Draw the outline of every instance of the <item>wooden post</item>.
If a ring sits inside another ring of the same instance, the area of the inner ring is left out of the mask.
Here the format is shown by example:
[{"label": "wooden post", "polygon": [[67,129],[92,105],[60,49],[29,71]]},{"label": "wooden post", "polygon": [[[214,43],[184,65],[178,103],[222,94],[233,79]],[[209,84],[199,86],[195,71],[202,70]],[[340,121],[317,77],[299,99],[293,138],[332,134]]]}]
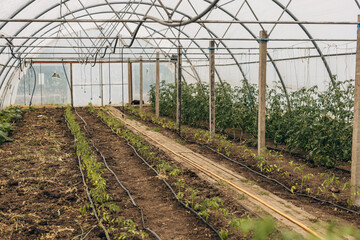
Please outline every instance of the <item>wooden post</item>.
[{"label": "wooden post", "polygon": [[177,123],[179,133],[181,133],[181,88],[182,70],[181,72],[182,64],[182,58],[181,47],[179,44],[178,48],[177,67],[177,102],[176,121],[176,125]]},{"label": "wooden post", "polygon": [[[360,32],[358,29],[357,34],[357,41],[356,64],[355,85],[354,108],[353,128],[352,151],[352,155],[351,178],[351,184],[355,187],[352,187],[351,192],[352,200],[354,205],[360,206],[360,196],[356,196],[358,191],[360,191],[356,186],[360,186],[360,121],[360,64]],[[360,22],[360,15],[358,15],[358,22]]]},{"label": "wooden post", "polygon": [[155,113],[157,117],[159,117],[160,111],[159,94],[160,96],[160,64],[159,62],[160,54],[158,51],[156,54],[156,81],[155,98]]},{"label": "wooden post", "polygon": [[130,60],[130,58],[128,58],[128,102],[130,106],[133,100],[133,92],[132,75],[132,64]]},{"label": "wooden post", "polygon": [[143,106],[143,63],[142,56],[140,56],[140,110],[142,110]]},{"label": "wooden post", "polygon": [[74,107],[73,91],[73,65],[74,64],[70,63],[70,82],[71,88],[70,86],[71,101],[71,106]]},{"label": "wooden post", "polygon": [[214,137],[215,131],[215,59],[214,52],[215,42],[216,41],[213,40],[209,41],[209,130],[211,134],[212,137]]},{"label": "wooden post", "polygon": [[259,52],[260,50],[259,63],[259,81],[258,85],[259,91],[259,95],[258,99],[259,99],[258,122],[258,154],[264,153],[263,152],[265,148],[265,137],[266,103],[266,81],[267,47],[267,32],[265,31],[261,31],[260,34],[260,46]]},{"label": "wooden post", "polygon": [[99,66],[100,68],[100,82],[101,80],[100,84],[101,88],[101,94],[100,92],[101,96],[101,106],[104,106],[103,101],[104,103],[104,94],[103,87],[104,89],[103,78],[103,66],[101,62]]}]

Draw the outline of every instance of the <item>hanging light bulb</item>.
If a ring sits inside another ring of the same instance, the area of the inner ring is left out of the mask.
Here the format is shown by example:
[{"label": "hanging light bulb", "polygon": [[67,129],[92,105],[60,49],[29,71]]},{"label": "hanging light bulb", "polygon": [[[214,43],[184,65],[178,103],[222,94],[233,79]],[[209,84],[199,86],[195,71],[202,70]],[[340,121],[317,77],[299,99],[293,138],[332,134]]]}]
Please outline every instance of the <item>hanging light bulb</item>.
[{"label": "hanging light bulb", "polygon": [[61,79],[59,73],[58,75],[55,71],[52,76],[52,77],[54,80]]}]

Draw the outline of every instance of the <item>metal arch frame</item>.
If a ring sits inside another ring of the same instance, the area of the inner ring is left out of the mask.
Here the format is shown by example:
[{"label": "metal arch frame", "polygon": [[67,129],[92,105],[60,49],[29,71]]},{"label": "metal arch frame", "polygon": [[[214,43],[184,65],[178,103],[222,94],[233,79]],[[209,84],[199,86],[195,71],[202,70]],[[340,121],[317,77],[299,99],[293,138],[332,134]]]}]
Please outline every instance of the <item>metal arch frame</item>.
[{"label": "metal arch frame", "polygon": [[[8,75],[12,69],[14,68],[9,68],[6,74],[5,73],[4,81],[1,83],[0,88],[1,89]],[[148,26],[144,25],[145,28],[149,29],[154,32],[152,34],[157,33],[162,36],[165,37],[163,34],[158,32],[154,29]],[[58,27],[61,23],[57,24],[59,25],[54,26],[43,33],[42,35],[46,34]],[[105,11],[101,12],[97,12],[91,14],[93,15],[98,14],[103,14],[112,13],[109,11]],[[16,64],[16,59],[11,58],[10,57],[6,66],[8,66],[11,60],[14,60],[14,63],[12,65],[12,67]],[[176,46],[176,44],[170,39],[167,40],[174,46]],[[193,67],[191,60],[186,56],[185,56],[188,61],[189,61],[191,67],[192,65]],[[194,74],[198,75],[198,74],[195,68],[192,68]],[[36,31],[32,34],[36,34],[39,32],[44,29],[40,29]],[[166,52],[160,49],[163,53],[164,55],[169,56]],[[192,40],[192,42],[196,45],[200,47],[197,43],[196,41]],[[83,17],[88,16],[87,14],[85,15],[79,16],[79,19]],[[142,14],[136,13],[132,13],[141,16],[145,16]],[[188,37],[188,35],[182,31],[181,32],[181,33]],[[75,11],[71,13],[82,11],[82,9]],[[46,27],[52,24],[53,23],[48,23]],[[202,52],[203,52],[205,56],[206,54],[202,48]],[[23,50],[26,50],[31,47],[27,47]],[[33,43],[37,41],[38,40],[33,40],[32,44]],[[49,35],[57,34],[56,32]],[[25,42],[30,41],[30,39],[25,41]],[[153,47],[154,49],[158,49],[159,48]],[[41,42],[43,41],[39,41],[39,45]],[[183,76],[183,78],[185,82],[185,78]],[[33,47],[37,47],[35,46],[37,45],[33,46]],[[2,69],[6,69],[5,67]],[[2,75],[3,71],[1,71]],[[69,13],[67,14],[72,14],[70,13]],[[219,78],[220,80],[220,75]]]},{"label": "metal arch frame", "polygon": [[[277,66],[269,52],[267,52],[267,56],[272,64],[278,76],[284,91],[286,97],[288,108],[291,112],[291,105],[289,97],[285,83]],[[245,24],[241,23],[240,25],[259,43],[259,42],[257,39],[257,37]],[[218,8],[231,17],[235,20],[239,21],[239,19],[235,16],[220,6]],[[240,68],[240,63],[236,60],[235,59],[236,65],[238,65]],[[247,80],[244,75],[244,79],[245,79],[247,84],[248,84]],[[208,0],[203,0],[208,2],[210,1]]]},{"label": "metal arch frame", "polygon": [[[57,4],[37,15],[36,19],[59,6],[61,4]],[[19,29],[15,35],[16,36],[27,27],[32,23],[27,23]],[[106,5],[106,3],[102,3],[104,4],[95,4],[91,6],[87,8],[92,8],[101,7]],[[63,16],[67,16],[72,13],[76,13],[84,10],[83,7],[65,15]],[[46,25],[41,29],[33,33],[33,35],[39,32],[45,28],[52,24],[53,23],[49,23]],[[188,17],[187,15],[177,10],[176,9],[176,13],[178,13],[181,15]],[[134,2],[144,5],[151,5],[150,3],[138,2]],[[112,4],[125,4],[128,2],[116,2]],[[226,50],[230,53],[234,60],[236,60],[236,59],[233,55],[229,49]],[[55,27],[43,33],[43,35],[54,29]],[[12,59],[12,58],[10,58],[7,63],[6,65],[7,67]],[[196,41],[192,40],[192,42],[194,42],[196,46],[200,47],[197,43]],[[201,50],[206,57],[208,57],[203,49],[201,49]],[[218,72],[216,71],[217,74],[220,81],[221,81],[221,78]],[[190,37],[182,31],[179,31],[183,34],[188,37]],[[8,74],[9,73],[7,73],[3,80],[4,82],[5,81]],[[0,73],[0,77],[3,73],[5,66],[1,72]],[[198,75],[195,69],[193,68],[194,73],[198,76]],[[2,82],[0,86],[0,90],[2,88],[3,84],[3,82]],[[1,53],[5,50],[5,46],[0,52]],[[161,6],[157,4],[153,6],[159,7]],[[202,26],[203,27],[209,32],[209,31],[206,27]],[[190,59],[188,59],[191,65],[192,65]],[[137,15],[138,15],[145,16],[143,15],[137,13]],[[173,10],[173,9],[168,7],[168,9]],[[215,35],[210,31],[215,37],[217,35]],[[27,40],[23,42],[26,44]],[[105,13],[109,13],[111,12],[107,12]],[[55,26],[57,27],[59,24]],[[153,29],[154,33],[156,33]],[[16,61],[15,61],[13,65],[14,65]],[[35,42],[36,40],[32,41]],[[83,17],[86,15],[82,16]]]},{"label": "metal arch frame", "polygon": [[[20,8],[13,14],[11,18],[13,18],[17,15],[23,10],[30,4],[34,3],[35,1],[36,0],[32,0],[26,4],[22,7]],[[61,4],[57,4],[50,7],[48,8],[43,12],[37,15],[36,18],[37,19],[43,15],[44,14],[45,14],[59,6]],[[27,27],[32,23],[26,23],[16,32],[15,36],[16,36]],[[12,58],[9,58],[8,62],[7,63],[1,71],[0,74],[0,78],[3,73],[3,69],[7,66]],[[0,50],[0,54],[7,48],[5,47],[4,47]],[[0,28],[0,31],[7,23],[6,21]],[[67,2],[71,0],[69,0],[64,0],[64,2]],[[1,88],[1,87],[3,83],[1,83],[0,90]],[[41,30],[37,31],[38,32]],[[23,41],[26,42],[28,41]],[[5,77],[4,80],[5,82]]]},{"label": "metal arch frame", "polygon": [[[13,18],[22,11],[28,7],[28,5],[29,5],[36,1],[37,0],[30,0],[30,1],[22,6],[13,13],[10,18],[12,19]],[[8,22],[4,22],[2,25],[1,27],[0,25],[0,30],[7,25]],[[70,0],[65,0],[68,1]]]},{"label": "metal arch frame", "polygon": [[[162,7],[162,6],[158,4],[154,4],[140,1],[141,2],[133,2],[134,4],[149,5],[157,7]],[[199,23],[199,25],[205,29],[209,34],[210,36],[212,35],[216,37],[218,36],[215,34],[210,30],[203,24]],[[227,50],[236,63],[237,61],[235,57],[225,44],[221,41],[220,41],[222,44]],[[176,9],[175,10],[174,13],[177,13],[191,19],[191,17],[180,11]],[[96,4],[88,7],[89,8],[101,7],[106,5],[108,4]],[[219,73],[215,67],[215,71],[220,82],[222,83],[221,77]],[[198,78],[201,82],[201,80],[198,74],[195,69],[194,67],[193,69],[192,69],[194,73]],[[80,8],[75,11],[71,12],[74,13],[79,12],[84,10],[84,8]],[[127,2],[114,2],[111,4],[127,4]],[[245,75],[239,64],[238,66],[239,68],[244,78],[245,78]],[[189,37],[185,32],[177,29],[177,30],[181,32],[184,36]],[[208,60],[208,56],[202,48],[201,52],[205,55]],[[196,46],[200,47],[195,40],[191,40]],[[169,10],[174,10],[174,9],[169,7],[165,7]],[[139,13],[135,15],[144,16],[146,16],[143,14],[139,14]],[[186,57],[189,61],[191,66],[193,65],[190,60]],[[208,1],[203,0],[207,3]],[[153,32],[156,33],[156,31]]]},{"label": "metal arch frame", "polygon": [[[45,34],[49,32],[58,27],[59,26],[55,26],[48,30],[44,33],[42,34]],[[150,27],[146,26],[143,27],[147,27],[145,28],[152,30],[155,34],[156,32],[156,30]],[[97,12],[93,14],[98,14],[109,13],[111,12]],[[168,39],[169,42],[173,44],[172,45],[176,46],[176,45],[172,40]],[[169,57],[168,53],[165,52],[160,49],[160,50],[164,53],[163,54]],[[153,45],[150,41],[149,43],[151,44],[153,49],[159,49],[153,46]],[[191,67],[192,65],[192,64],[189,58],[186,56],[190,64]],[[195,69],[194,68],[193,70],[196,75],[197,73]],[[16,62],[16,60],[15,60],[12,66],[13,67]],[[9,69],[5,77],[8,75],[10,69]],[[165,35],[158,33],[162,36],[166,36]],[[10,58],[9,61],[14,59],[12,58]],[[25,50],[29,48],[28,46]],[[84,17],[85,15],[84,16],[80,16],[80,17]],[[55,34],[57,33],[53,33],[52,35]],[[186,80],[183,77],[184,81]],[[33,42],[36,41],[35,39]],[[2,86],[1,84],[0,89]],[[40,42],[42,42],[41,40]],[[35,45],[34,47],[36,47]],[[36,32],[35,33],[36,35]]]},{"label": "metal arch frame", "polygon": [[[300,23],[300,24],[297,25],[300,26],[300,27],[308,37],[309,38],[316,49],[323,62],[328,73],[331,81],[333,85],[335,85],[335,81],[333,77],[332,72],[329,66],[327,61],[324,56],[316,41],[312,40],[314,39],[310,33],[304,25]],[[271,0],[282,9],[295,21],[299,21],[297,17],[287,8],[277,0]]]},{"label": "metal arch frame", "polygon": [[[220,41],[221,43],[229,53],[235,62],[239,69],[245,80],[246,78],[245,74],[240,65],[235,57],[224,42]],[[49,8],[45,11],[37,16],[38,19],[41,15],[45,14],[50,11],[59,6],[61,4],[56,4],[56,5],[50,8]],[[217,35],[215,34],[211,31],[203,24],[198,24],[202,27],[208,32],[210,36],[212,35],[216,37]],[[104,4],[97,4],[90,6],[90,8],[106,6],[105,2]],[[26,24],[18,31],[16,35],[17,35],[22,31],[29,25],[32,23],[27,23],[29,24]],[[74,13],[79,12],[85,10],[82,8],[79,9],[71,12]],[[178,10],[175,11],[180,14],[189,18],[191,18]],[[151,5],[150,3],[142,2],[138,4],[145,5]],[[128,2],[116,2],[112,4],[125,4]],[[220,8],[222,11],[231,16],[232,15],[227,12],[223,10],[225,9]],[[217,70],[216,71],[217,75],[221,82],[221,78]],[[208,57],[205,52],[205,51],[202,50],[203,54],[208,58]],[[204,2],[211,3],[211,2],[207,0],[203,0],[206,1]],[[172,8],[166,7],[170,10],[174,10]],[[193,41],[198,47],[199,45],[195,42],[197,41]],[[162,7],[159,5],[154,5],[157,7]],[[186,36],[187,36],[184,32],[180,31],[182,33]],[[49,23],[46,27],[50,25],[52,23]],[[257,36],[253,35],[254,39],[255,38]],[[245,30],[249,31],[246,27]],[[5,49],[3,47],[3,49],[0,53]],[[1,76],[3,72],[1,72],[0,75]],[[281,80],[281,74],[280,76],[279,74],[280,78]],[[8,64],[10,60],[9,60],[7,64]]]},{"label": "metal arch frame", "polygon": [[[236,63],[238,63],[237,59],[235,57],[231,51],[229,49],[222,40],[219,40],[219,41],[225,48]],[[204,25],[206,24],[198,23],[202,28],[203,28],[209,33],[210,37],[215,36],[217,39],[217,35],[210,30]],[[175,9],[174,14],[175,12],[183,16],[185,16],[191,19],[191,17],[184,13],[176,9]],[[238,67],[244,79],[246,78],[245,74],[243,70],[240,65],[241,64],[237,64]],[[221,77],[215,66],[215,72],[220,82],[222,83]],[[209,58],[209,57],[202,48],[201,50],[206,57],[208,60]],[[176,29],[186,36],[188,36],[188,35],[178,29]],[[210,4],[212,4],[213,3],[207,0],[202,0]],[[150,3],[141,3],[144,5],[150,5]],[[174,9],[173,9],[169,7],[165,7],[170,10],[174,10]],[[200,46],[195,42],[197,41],[191,41],[194,42],[196,46]],[[153,6],[159,7],[159,5],[155,5]]]},{"label": "metal arch frame", "polygon": [[[49,8],[48,9],[37,16],[36,19],[50,11],[59,6],[59,4]],[[19,29],[15,35],[16,36],[28,26],[32,23],[27,23],[20,29]],[[101,7],[106,5],[106,3],[102,3],[104,4],[95,4],[89,7],[90,8]],[[225,44],[223,44],[226,48],[229,53],[236,62],[237,62],[236,58],[234,56],[230,50],[229,50]],[[151,3],[143,2],[135,2],[133,3],[138,3],[142,5],[152,5]],[[209,35],[213,35],[216,36],[215,34],[210,31],[209,30],[206,26],[201,26],[204,27],[209,33]],[[179,14],[187,17],[190,18],[190,17],[176,9],[176,13],[180,13]],[[84,10],[85,9],[81,8],[71,12],[74,13],[79,12]],[[127,4],[127,2],[116,2],[112,4]],[[221,82],[221,77],[217,70],[216,72],[218,77]],[[203,53],[208,59],[208,57],[203,49],[201,50]],[[182,31],[179,31],[183,34],[188,37],[189,36]],[[162,7],[160,5],[156,4],[153,6],[160,7]],[[246,77],[241,69],[241,73],[242,73],[244,78]],[[198,47],[199,45],[195,42],[197,41],[192,40]],[[174,10],[172,8],[166,7],[170,10]],[[0,53],[2,53],[5,48],[4,47]],[[49,23],[46,27],[50,25],[53,23]],[[3,71],[1,71],[0,76],[2,75]],[[10,58],[8,62],[6,65],[10,62]],[[239,64],[238,66],[240,68],[241,68]],[[70,14],[68,12],[68,14],[66,16]],[[195,73],[197,76],[199,75]]]},{"label": "metal arch frame", "polygon": [[[331,70],[324,56],[318,46],[316,42],[317,41],[312,41],[312,42],[319,54],[324,63],[327,70],[329,74],[331,80],[334,84],[334,80],[332,76]],[[283,6],[281,3],[276,0],[271,0],[280,7],[296,21],[298,21],[298,20],[294,14]],[[12,17],[16,16],[18,14],[30,4],[34,3],[35,1],[36,0],[32,0],[25,4],[21,7],[14,13]],[[280,79],[281,81],[282,79],[281,75],[276,65],[273,61],[270,55],[268,54],[269,59],[272,63]],[[311,41],[313,39],[311,35],[308,31],[302,24],[298,24],[307,35]],[[237,19],[224,9],[220,6],[218,8],[230,16],[232,16],[234,20]],[[46,11],[41,14],[42,15],[55,8],[59,6],[61,4],[56,4],[55,6],[50,8]],[[245,25],[241,24],[247,31],[251,34],[251,32]],[[240,65],[237,61],[236,58],[233,57],[233,58],[239,67],[240,69]],[[224,46],[231,55],[231,52],[224,44]],[[7,23],[6,22],[1,26],[1,30]],[[149,3],[140,3],[143,5],[147,5],[151,3]],[[204,1],[209,3],[211,1],[205,0]],[[21,31],[27,27],[28,25],[25,28],[25,25]],[[4,81],[6,80],[6,76],[3,80]],[[285,91],[286,93],[286,89],[283,85]],[[203,28],[207,29],[204,25]],[[1,71],[1,75],[0,76],[2,75],[3,71]],[[8,64],[4,65],[8,67]],[[101,4],[100,6],[104,5],[105,4]],[[171,8],[166,7],[170,10]],[[70,0],[65,0],[66,2]],[[10,58],[8,62],[9,64],[10,60]],[[1,52],[3,52],[4,48],[3,49]],[[185,14],[181,14],[184,15],[185,17]]]}]

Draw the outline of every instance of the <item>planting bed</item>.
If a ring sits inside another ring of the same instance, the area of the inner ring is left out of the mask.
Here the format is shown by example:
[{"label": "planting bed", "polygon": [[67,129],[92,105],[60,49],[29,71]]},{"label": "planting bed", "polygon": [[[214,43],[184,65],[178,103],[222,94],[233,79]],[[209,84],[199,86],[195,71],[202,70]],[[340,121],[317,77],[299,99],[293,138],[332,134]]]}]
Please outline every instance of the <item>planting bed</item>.
[{"label": "planting bed", "polygon": [[80,239],[87,234],[87,239],[101,239],[105,237],[91,214],[81,215],[80,208],[86,204],[88,200],[82,182],[73,145],[73,137],[69,132],[64,121],[63,108],[49,108],[47,109],[36,109],[25,113],[23,120],[17,123],[16,130],[10,137],[16,141],[0,144],[0,239]]},{"label": "planting bed", "polygon": [[[115,135],[111,130],[98,119],[91,115],[85,110],[77,109],[80,116],[86,121],[88,130],[90,134],[88,136],[106,159],[109,166],[115,173],[122,184],[129,190],[138,206],[143,210],[145,217],[145,224],[149,228],[163,239],[216,239],[214,233],[204,224],[191,213],[186,211],[179,205],[166,187],[162,182],[134,153],[124,140]],[[122,203],[121,208],[133,208],[125,192],[119,186],[115,178],[109,174],[104,174],[110,193],[114,200]],[[125,211],[120,214],[132,219],[138,226],[141,226],[141,219],[139,214],[130,213]],[[82,126],[85,124],[78,118],[78,123]]]},{"label": "planting bed", "polygon": [[[173,131],[175,126],[170,118],[161,118],[160,122],[156,122],[154,116],[148,107],[141,113],[135,108],[128,109],[126,113],[131,114],[139,121],[146,125],[150,128],[160,132],[166,136],[174,139],[194,151],[230,169],[235,170],[250,181],[254,181],[260,186],[316,215],[321,219],[328,221],[336,220],[344,222],[351,222],[355,227],[360,227],[359,215],[360,209],[356,207],[349,205],[350,192],[348,183],[350,180],[350,172],[339,169],[332,169],[316,166],[308,162],[304,162],[301,158],[297,158],[288,154],[283,155],[275,152],[269,152],[261,159],[255,157],[256,149],[249,146],[243,143],[232,141],[223,138],[212,143],[208,142],[206,131],[200,129],[184,126],[183,136],[191,142],[186,141]],[[284,184],[290,191],[286,190],[283,186],[252,172],[245,168],[231,162],[210,150],[207,145],[229,156],[233,159],[268,177],[272,178]],[[336,206],[323,202],[328,201],[350,210],[354,212],[345,211]],[[323,201],[316,201],[315,199],[296,195],[297,194],[303,194],[315,197]],[[194,143],[196,140],[200,145]],[[314,218],[314,223],[318,220]]]},{"label": "planting bed", "polygon": [[[130,131],[119,121],[106,114],[106,110],[91,108],[66,109],[68,126],[65,121],[64,108],[39,108],[26,111],[23,119],[16,123],[16,131],[9,135],[15,142],[6,142],[0,145],[1,176],[0,187],[0,239],[81,239],[85,237],[89,239],[106,239],[108,235],[112,239],[220,239],[246,239],[262,235],[259,239],[276,239],[283,236],[284,232],[278,232],[272,220],[258,220],[251,210],[245,210],[239,203],[240,194],[234,194],[222,182],[211,183],[198,176],[199,172],[173,160],[169,155]],[[288,192],[274,182],[249,172],[248,170],[226,160],[203,145],[188,142],[166,127],[171,125],[165,124],[159,125],[154,123],[150,112],[140,114],[135,110],[131,110],[133,114],[141,116],[136,118],[155,132],[160,132],[217,164],[237,172],[246,177],[246,181],[253,182],[319,217],[314,223],[320,220],[342,220],[342,224],[350,223],[356,227],[360,226],[358,215],[337,208],[331,205],[314,201]],[[360,209],[346,205],[346,193],[340,186],[350,178],[345,171],[331,170],[302,163],[299,159],[284,157],[279,154],[269,153],[263,166],[267,170],[271,165],[278,164],[281,170],[263,171],[265,175],[298,187],[303,176],[310,173],[314,175],[310,180],[303,182],[303,188],[315,189],[318,185],[324,187],[324,182],[319,175],[324,172],[337,176],[321,194],[313,194],[322,199],[329,200],[355,211]],[[194,135],[198,135],[197,141],[225,152],[230,151],[230,157],[259,171],[259,159],[253,159],[254,148],[240,153],[235,144],[225,148],[224,142],[206,142],[206,135],[198,129],[186,127],[183,135],[187,138],[194,140]],[[83,182],[79,166],[79,159],[82,164],[82,169],[101,224],[95,219]],[[91,177],[93,164],[98,170],[99,176],[104,183],[104,192],[99,191],[99,185]],[[89,157],[93,156],[95,163],[87,163]],[[79,132],[83,133],[85,142],[81,142]],[[96,200],[96,192],[105,195]],[[171,186],[174,193],[165,185],[164,180]],[[105,168],[104,159],[113,173]],[[88,143],[89,151],[82,145]],[[74,123],[80,127],[74,131]],[[76,138],[76,148],[74,148],[74,134]],[[301,190],[297,188],[292,190],[296,193]],[[153,170],[143,162],[151,164]],[[287,236],[296,237],[295,232]],[[288,162],[293,160],[292,167]],[[241,202],[247,199],[244,195]]]}]

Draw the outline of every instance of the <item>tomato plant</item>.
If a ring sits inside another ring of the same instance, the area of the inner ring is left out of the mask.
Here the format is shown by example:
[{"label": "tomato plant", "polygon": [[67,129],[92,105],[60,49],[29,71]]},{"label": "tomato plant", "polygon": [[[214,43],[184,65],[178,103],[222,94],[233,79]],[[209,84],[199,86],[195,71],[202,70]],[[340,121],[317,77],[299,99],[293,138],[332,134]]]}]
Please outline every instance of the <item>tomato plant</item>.
[{"label": "tomato plant", "polygon": [[[280,87],[267,90],[266,137],[272,139],[276,145],[283,144],[287,146],[289,150],[301,150],[306,152],[308,159],[320,165],[333,166],[340,161],[351,161],[351,150],[354,84],[353,80],[339,81],[334,85],[330,83],[326,91],[319,91],[317,86],[307,89],[303,88],[289,93],[289,97],[291,104],[291,112],[288,108],[285,94]],[[241,87],[233,87],[226,83],[221,84],[217,83],[215,92],[216,102],[216,129],[221,132],[227,129],[239,129],[249,134],[253,137],[257,137],[257,111],[258,107],[257,100],[258,91],[257,86],[248,84],[244,79]],[[203,83],[183,84],[182,89],[182,123],[196,127],[207,127],[209,116],[209,102],[208,85]],[[166,84],[162,81],[160,91],[160,111],[161,115],[174,118],[176,110],[176,88],[174,84]],[[150,101],[154,109],[155,103],[155,89],[152,85],[150,92]]]}]

